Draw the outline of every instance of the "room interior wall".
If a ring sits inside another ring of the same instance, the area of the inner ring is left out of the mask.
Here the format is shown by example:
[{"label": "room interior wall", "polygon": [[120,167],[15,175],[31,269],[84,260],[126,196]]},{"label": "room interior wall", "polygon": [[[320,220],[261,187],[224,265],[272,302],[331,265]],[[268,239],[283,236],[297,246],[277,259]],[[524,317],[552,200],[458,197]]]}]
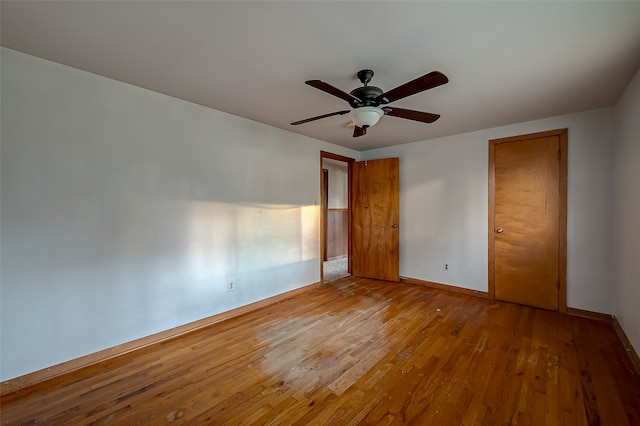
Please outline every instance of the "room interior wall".
[{"label": "room interior wall", "polygon": [[640,69],[628,86],[615,109],[614,122],[615,134],[614,215],[614,255],[615,309],[614,313],[636,351],[640,350],[640,312],[638,305],[640,298],[640,166]]},{"label": "room interior wall", "polygon": [[328,198],[328,209],[348,208],[348,167],[347,163],[329,159],[323,159],[323,168],[328,170],[329,179]]},{"label": "room interior wall", "polygon": [[[1,210],[1,380],[5,380],[244,305],[319,281],[320,150],[356,158],[357,152],[3,48],[1,62]],[[234,291],[228,292],[228,282],[234,282]]]},{"label": "room interior wall", "polygon": [[[488,140],[568,127],[568,171],[567,302],[569,307],[609,314],[613,314],[613,239],[611,230],[613,223],[613,108],[606,108],[585,112],[374,150],[364,152],[360,160],[390,157],[400,157],[400,275],[408,277],[482,291],[488,291]],[[448,263],[449,270],[444,272],[443,263]]]}]

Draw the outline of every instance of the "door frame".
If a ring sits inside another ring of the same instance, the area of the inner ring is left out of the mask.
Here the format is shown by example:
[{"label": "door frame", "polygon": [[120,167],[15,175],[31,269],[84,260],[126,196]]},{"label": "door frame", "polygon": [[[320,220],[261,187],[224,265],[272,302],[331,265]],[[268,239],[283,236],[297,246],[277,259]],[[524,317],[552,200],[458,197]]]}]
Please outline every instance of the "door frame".
[{"label": "door frame", "polygon": [[323,262],[328,260],[327,255],[328,220],[328,189],[329,185],[328,178],[328,169],[322,167],[321,204],[321,230],[322,234],[321,241],[321,258]]},{"label": "door frame", "polygon": [[510,137],[497,139],[489,140],[489,193],[488,248],[488,299],[495,300],[495,149],[497,145],[505,143],[519,142],[547,137],[558,136],[559,140],[559,174],[558,223],[558,273],[559,277],[558,302],[558,312],[567,312],[567,291],[566,287],[567,269],[567,182],[568,160],[568,128],[554,130]]},{"label": "door frame", "polygon": [[[347,184],[348,210],[348,228],[347,232],[348,244],[348,271],[350,275],[352,271],[352,238],[351,234],[352,228],[352,203],[351,199],[352,177],[352,163],[355,162],[355,159],[326,151],[320,151],[320,190],[322,196],[324,189],[324,182],[323,161],[325,158],[347,163],[347,169],[348,180]],[[321,213],[327,208],[325,198],[321,196],[320,233],[320,284],[324,283],[324,253],[323,251],[326,246],[327,225],[323,214]]]}]

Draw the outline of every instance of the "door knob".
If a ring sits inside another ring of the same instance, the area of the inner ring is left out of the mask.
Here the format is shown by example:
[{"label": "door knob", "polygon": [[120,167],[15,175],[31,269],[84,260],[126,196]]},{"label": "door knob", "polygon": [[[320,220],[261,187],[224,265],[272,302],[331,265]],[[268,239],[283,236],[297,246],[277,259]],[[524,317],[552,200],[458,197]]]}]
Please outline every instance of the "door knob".
[{"label": "door knob", "polygon": [[398,228],[398,225],[397,224],[393,224],[392,227],[394,228]]},{"label": "door knob", "polygon": [[497,233],[502,233],[504,231],[503,228],[500,227],[496,229]]}]

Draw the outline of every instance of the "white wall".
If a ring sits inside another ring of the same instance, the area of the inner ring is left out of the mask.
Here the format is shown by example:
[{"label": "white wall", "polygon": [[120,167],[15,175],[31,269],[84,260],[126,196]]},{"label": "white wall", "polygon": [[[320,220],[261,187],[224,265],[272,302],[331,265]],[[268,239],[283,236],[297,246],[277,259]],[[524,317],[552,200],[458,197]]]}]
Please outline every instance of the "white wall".
[{"label": "white wall", "polygon": [[614,123],[615,133],[615,162],[614,185],[615,214],[614,239],[615,314],[637,352],[640,348],[640,310],[638,306],[640,302],[640,70],[638,72],[624,93],[615,109]]},{"label": "white wall", "polygon": [[323,168],[327,169],[328,173],[329,188],[328,189],[328,209],[341,209],[348,208],[348,165],[346,162],[342,162],[325,158],[323,161]]},{"label": "white wall", "polygon": [[[567,289],[568,306],[603,313],[613,313],[613,239],[611,230],[613,222],[613,149],[612,108],[607,108],[558,117],[364,152],[361,160],[400,156],[400,274],[404,276],[484,291],[488,289],[488,140],[492,139],[563,128],[569,128],[568,189],[568,256]],[[444,272],[442,266],[445,262],[449,264],[449,272]]]},{"label": "white wall", "polygon": [[[319,253],[320,149],[355,158],[356,152],[3,48],[1,60],[1,148],[1,375],[4,380],[319,281]],[[227,281],[234,280],[236,291],[228,293]]]}]

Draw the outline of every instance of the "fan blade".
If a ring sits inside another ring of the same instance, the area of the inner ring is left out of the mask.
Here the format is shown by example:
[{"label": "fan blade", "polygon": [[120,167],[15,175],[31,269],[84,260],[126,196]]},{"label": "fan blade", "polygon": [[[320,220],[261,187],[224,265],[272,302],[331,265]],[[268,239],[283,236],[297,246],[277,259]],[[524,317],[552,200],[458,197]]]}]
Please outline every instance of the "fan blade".
[{"label": "fan blade", "polygon": [[418,111],[399,108],[393,107],[385,107],[383,109],[386,115],[422,122],[428,123],[432,123],[441,117],[440,115]]},{"label": "fan blade", "polygon": [[354,129],[353,136],[353,138],[362,136],[366,134],[366,128],[364,128],[356,126]]},{"label": "fan blade", "polygon": [[306,84],[325,92],[344,100],[348,102],[354,101],[358,103],[358,104],[362,104],[362,100],[333,86],[320,80],[310,80],[305,82]]},{"label": "fan blade", "polygon": [[395,101],[415,94],[447,83],[449,81],[447,77],[438,71],[434,71],[411,81],[384,93],[376,98],[376,101],[383,104],[387,104]]},{"label": "fan blade", "polygon": [[342,115],[346,114],[350,112],[350,110],[342,110],[344,111],[339,111],[322,115],[309,118],[291,123],[291,125],[297,125],[306,123],[320,119],[321,119],[337,115]]}]

